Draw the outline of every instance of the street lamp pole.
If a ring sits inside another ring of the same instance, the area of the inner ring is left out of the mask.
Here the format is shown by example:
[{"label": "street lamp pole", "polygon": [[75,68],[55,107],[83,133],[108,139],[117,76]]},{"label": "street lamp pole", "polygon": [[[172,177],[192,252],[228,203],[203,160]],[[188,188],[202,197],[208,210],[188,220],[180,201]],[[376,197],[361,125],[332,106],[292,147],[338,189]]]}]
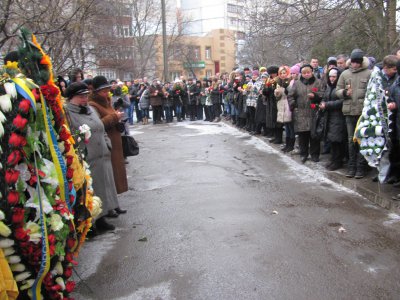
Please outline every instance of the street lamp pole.
[{"label": "street lamp pole", "polygon": [[163,74],[164,78],[164,81],[167,81],[168,77],[168,71],[167,52],[167,44],[166,25],[166,13],[165,0],[161,0],[162,16],[162,29],[163,49],[163,60],[164,70]]}]

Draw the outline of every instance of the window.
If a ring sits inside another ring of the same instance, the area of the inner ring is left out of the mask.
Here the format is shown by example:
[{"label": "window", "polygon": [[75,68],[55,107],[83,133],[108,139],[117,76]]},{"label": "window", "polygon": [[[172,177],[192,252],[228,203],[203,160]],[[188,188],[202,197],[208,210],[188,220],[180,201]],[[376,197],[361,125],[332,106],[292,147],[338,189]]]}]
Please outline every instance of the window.
[{"label": "window", "polygon": [[101,69],[103,70],[98,70],[98,74],[96,75],[101,75],[106,77],[109,80],[115,79],[117,77],[116,74],[115,70],[107,69]]},{"label": "window", "polygon": [[211,47],[206,47],[205,50],[205,59],[211,59]]},{"label": "window", "polygon": [[171,81],[174,81],[175,79],[179,79],[181,75],[180,71],[171,71],[170,73],[170,77]]},{"label": "window", "polygon": [[212,76],[212,71],[210,70],[206,70],[206,78],[211,78]]},{"label": "window", "polygon": [[200,55],[200,47],[194,47],[193,51],[194,55],[195,60],[196,59],[200,59],[201,58]]},{"label": "window", "polygon": [[238,13],[239,11],[239,6],[232,4],[227,4],[227,11],[230,13]]}]

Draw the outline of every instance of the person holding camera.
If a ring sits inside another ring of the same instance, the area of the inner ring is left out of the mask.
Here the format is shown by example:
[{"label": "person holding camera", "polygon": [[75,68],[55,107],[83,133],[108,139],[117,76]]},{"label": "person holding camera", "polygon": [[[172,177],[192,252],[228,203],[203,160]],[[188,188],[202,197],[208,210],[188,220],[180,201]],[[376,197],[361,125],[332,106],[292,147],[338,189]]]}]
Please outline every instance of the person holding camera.
[{"label": "person holding camera", "polygon": [[[110,91],[111,86],[105,77],[100,75],[93,78],[93,92],[89,100],[89,105],[93,107],[97,112],[104,125],[105,130],[111,141],[111,158],[116,189],[118,194],[124,193],[128,190],[128,186],[125,165],[125,160],[123,154],[121,131],[125,127],[121,120],[124,116],[123,112],[114,109],[111,104]],[[118,208],[113,211],[109,212],[108,217],[117,217],[118,215],[127,211]]]}]

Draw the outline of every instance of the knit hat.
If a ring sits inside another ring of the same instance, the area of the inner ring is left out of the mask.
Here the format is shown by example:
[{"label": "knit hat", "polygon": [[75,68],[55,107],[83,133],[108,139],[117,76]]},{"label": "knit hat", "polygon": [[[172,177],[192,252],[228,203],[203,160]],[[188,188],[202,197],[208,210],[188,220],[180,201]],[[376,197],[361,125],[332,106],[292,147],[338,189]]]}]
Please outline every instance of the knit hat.
[{"label": "knit hat", "polygon": [[361,49],[354,49],[351,53],[350,57],[351,61],[351,62],[360,63],[360,65],[363,61],[364,53]]},{"label": "knit hat", "polygon": [[296,74],[297,76],[300,72],[300,67],[297,65],[295,65],[291,67],[290,70],[291,74]]},{"label": "knit hat", "polygon": [[77,95],[89,94],[88,86],[85,83],[81,82],[74,82],[69,85],[65,92],[66,98],[67,96],[69,100],[70,99]]},{"label": "knit hat", "polygon": [[263,73],[267,70],[266,67],[260,67],[259,70],[260,73]]},{"label": "knit hat", "polygon": [[271,66],[267,68],[267,72],[269,75],[274,74],[278,74],[279,67],[277,66]]},{"label": "knit hat", "polygon": [[336,57],[332,57],[334,56],[330,57],[327,59],[327,63],[328,67],[329,65],[333,65],[337,66],[337,61]]},{"label": "knit hat", "polygon": [[111,84],[107,81],[106,77],[100,75],[93,78],[93,88],[96,92],[97,91],[107,88],[110,88],[111,86]]},{"label": "knit hat", "polygon": [[335,69],[331,69],[329,72],[329,76],[337,76],[338,74],[338,70],[334,68]]},{"label": "knit hat", "polygon": [[259,74],[259,71],[257,70],[253,70],[252,72],[252,76],[257,76],[258,78]]}]

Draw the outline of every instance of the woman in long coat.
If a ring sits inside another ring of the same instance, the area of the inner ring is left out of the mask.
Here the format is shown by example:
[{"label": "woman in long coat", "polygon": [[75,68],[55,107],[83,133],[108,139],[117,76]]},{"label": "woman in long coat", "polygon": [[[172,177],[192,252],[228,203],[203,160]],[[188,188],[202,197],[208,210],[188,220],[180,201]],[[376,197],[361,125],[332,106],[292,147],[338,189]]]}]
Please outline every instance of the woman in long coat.
[{"label": "woman in long coat", "polygon": [[299,142],[300,154],[302,163],[305,163],[308,159],[309,154],[311,154],[311,160],[315,162],[319,162],[320,148],[320,139],[314,137],[311,133],[312,127],[315,120],[318,106],[314,102],[320,99],[323,92],[321,89],[321,81],[314,76],[311,65],[304,65],[301,69],[301,74],[300,78],[289,92],[288,99],[291,110],[294,111],[294,123],[295,131],[299,137]]},{"label": "woman in long coat", "polygon": [[111,230],[115,229],[114,225],[107,223],[104,217],[111,211],[119,208],[115,186],[111,160],[111,153],[107,145],[110,141],[105,133],[104,126],[102,122],[96,113],[88,104],[88,96],[89,92],[85,83],[75,82],[70,85],[66,91],[66,95],[69,99],[66,110],[72,132],[79,132],[79,127],[85,124],[89,126],[91,134],[90,138],[86,144],[83,138],[77,145],[82,150],[86,148],[87,152],[85,159],[89,166],[93,181],[92,183],[94,194],[100,197],[102,201],[102,212],[96,222],[96,228],[102,230]]},{"label": "woman in long coat", "polygon": [[342,167],[343,159],[345,155],[345,144],[347,140],[347,132],[345,118],[342,112],[343,100],[336,96],[336,87],[340,72],[337,68],[332,68],[327,74],[327,85],[320,107],[321,109],[325,110],[326,117],[325,122],[325,130],[324,130],[327,140],[331,142],[331,158],[329,163],[326,167],[328,170],[333,171]]},{"label": "woman in long coat", "polygon": [[[97,112],[104,125],[107,134],[111,141],[111,156],[114,178],[117,193],[120,194],[128,190],[128,186],[125,165],[125,160],[123,156],[122,141],[121,134],[118,128],[118,124],[123,116],[123,112],[115,111],[111,105],[111,100],[109,96],[110,85],[104,76],[97,76],[93,78],[93,86],[94,90],[89,100],[89,105],[93,107]],[[115,211],[118,213],[123,213],[127,211],[119,209]],[[115,214],[111,213],[109,216],[115,217]]]}]

